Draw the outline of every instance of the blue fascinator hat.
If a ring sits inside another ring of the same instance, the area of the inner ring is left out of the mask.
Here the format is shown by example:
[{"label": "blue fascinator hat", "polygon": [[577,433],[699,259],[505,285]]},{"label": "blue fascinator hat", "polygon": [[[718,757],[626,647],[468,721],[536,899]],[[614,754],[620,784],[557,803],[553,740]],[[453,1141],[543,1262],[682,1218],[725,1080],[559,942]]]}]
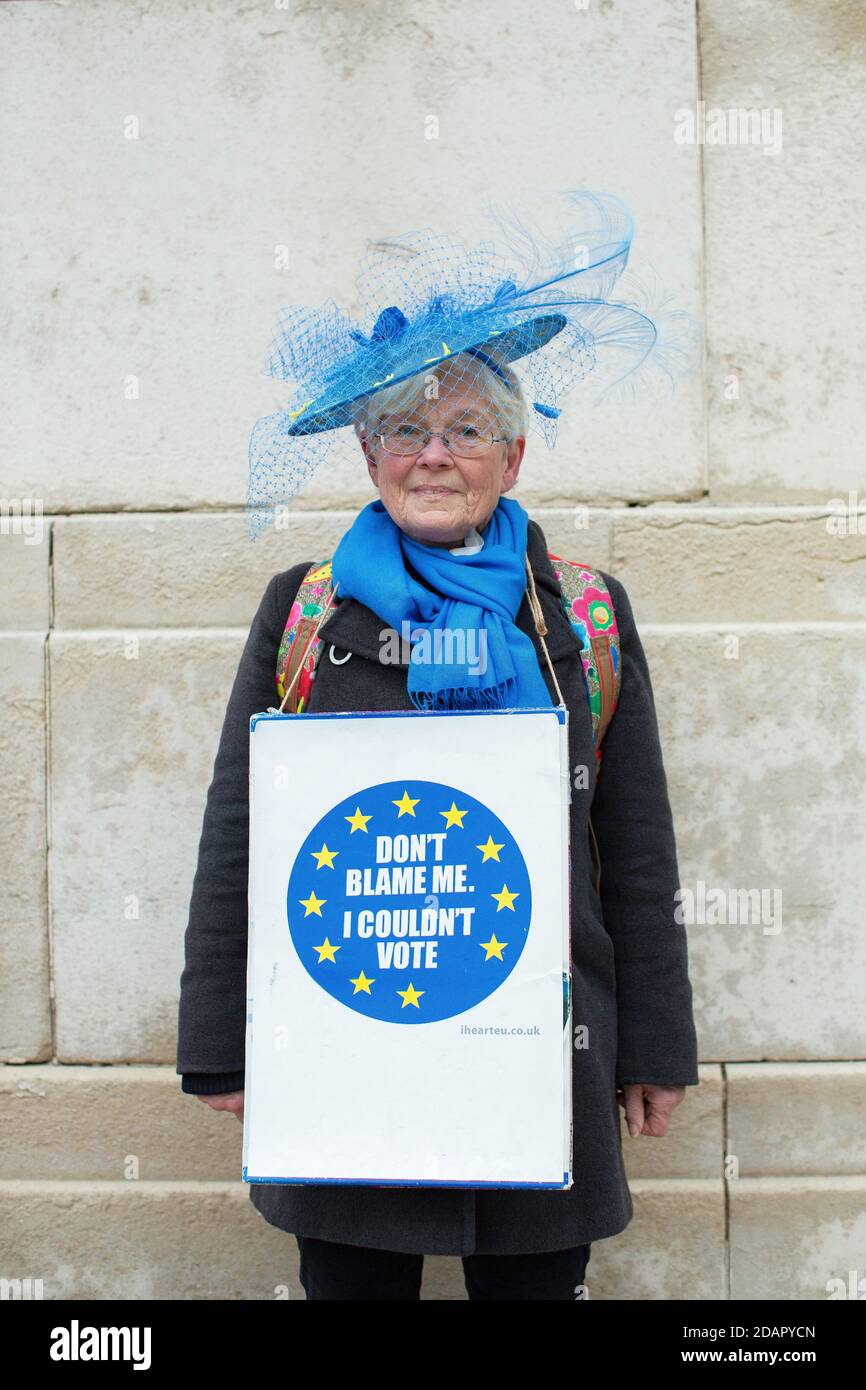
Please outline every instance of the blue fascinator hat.
[{"label": "blue fascinator hat", "polygon": [[356,284],[362,312],[357,322],[330,300],[318,308],[294,306],[281,310],[265,372],[295,385],[284,409],[259,419],[250,435],[247,513],[253,539],[333,451],[356,458],[359,451],[353,428],[374,396],[413,377],[434,374],[458,356],[465,385],[473,385],[487,368],[508,382],[504,368],[513,365],[529,407],[530,426],[553,448],[563,396],[578,383],[589,381],[592,400],[634,391],[649,377],[664,376],[669,382],[693,363],[698,334],[692,318],[634,282],[626,299],[611,297],[626,268],[635,229],[628,208],[614,195],[584,190],[557,192],[530,219],[488,206],[499,241],[484,241],[472,249],[427,228],[378,242],[363,260]]}]

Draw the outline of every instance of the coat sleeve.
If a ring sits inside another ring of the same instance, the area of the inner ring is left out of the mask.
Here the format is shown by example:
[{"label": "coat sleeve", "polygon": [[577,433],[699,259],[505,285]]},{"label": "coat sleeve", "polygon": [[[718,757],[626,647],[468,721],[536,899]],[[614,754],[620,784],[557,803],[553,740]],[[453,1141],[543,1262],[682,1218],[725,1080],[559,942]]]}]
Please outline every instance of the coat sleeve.
[{"label": "coat sleeve", "polygon": [[676,843],[650,675],[626,590],[620,582],[602,571],[612,598],[621,641],[621,695],[602,744],[601,766],[590,813],[602,864],[600,894],[604,924],[614,944],[618,1019],[617,1084],[694,1085],[700,1081],[685,926],[677,918],[679,880]]},{"label": "coat sleeve", "polygon": [[248,922],[249,806],[249,717],[277,705],[276,668],[278,649],[288,614],[308,565],[304,563],[271,578],[255,614],[231,689],[206,800],[184,943],[185,962],[180,981],[176,1072],[183,1075],[182,1089],[187,1093],[213,1094],[242,1089],[244,1081],[246,1029],[246,977]]}]

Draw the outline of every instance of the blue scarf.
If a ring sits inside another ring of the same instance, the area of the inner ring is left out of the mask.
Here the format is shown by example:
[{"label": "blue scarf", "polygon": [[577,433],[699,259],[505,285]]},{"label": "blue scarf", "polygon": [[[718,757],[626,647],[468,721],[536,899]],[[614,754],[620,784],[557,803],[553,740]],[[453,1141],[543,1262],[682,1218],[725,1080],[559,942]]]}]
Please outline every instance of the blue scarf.
[{"label": "blue scarf", "polygon": [[[452,555],[447,548],[427,545],[408,536],[394,522],[379,497],[364,508],[339,543],[332,560],[332,575],[338,584],[337,599],[351,597],[367,606],[395,631],[391,644],[411,642],[407,688],[413,704],[424,711],[550,706],[554,703],[541,672],[532,639],[513,622],[525,592],[528,515],[519,502],[502,496],[483,532],[484,547],[473,555]],[[420,584],[405,566],[407,560],[424,582]]]}]

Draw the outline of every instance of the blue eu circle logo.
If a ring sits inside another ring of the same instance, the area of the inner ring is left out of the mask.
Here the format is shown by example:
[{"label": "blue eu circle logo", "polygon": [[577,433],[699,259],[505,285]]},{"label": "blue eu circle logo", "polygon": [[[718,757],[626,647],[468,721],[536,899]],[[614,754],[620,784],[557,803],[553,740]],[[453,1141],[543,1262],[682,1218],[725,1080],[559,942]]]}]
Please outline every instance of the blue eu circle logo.
[{"label": "blue eu circle logo", "polygon": [[500,819],[482,803],[451,786],[424,780],[382,783],[362,789],[328,811],[308,835],[291,869],[287,897],[288,926],[298,957],[313,980],[337,1000],[368,1017],[387,1022],[415,1024],[438,1021],[462,1013],[494,993],[513,970],[525,946],[532,914],[529,874],[517,842]]}]

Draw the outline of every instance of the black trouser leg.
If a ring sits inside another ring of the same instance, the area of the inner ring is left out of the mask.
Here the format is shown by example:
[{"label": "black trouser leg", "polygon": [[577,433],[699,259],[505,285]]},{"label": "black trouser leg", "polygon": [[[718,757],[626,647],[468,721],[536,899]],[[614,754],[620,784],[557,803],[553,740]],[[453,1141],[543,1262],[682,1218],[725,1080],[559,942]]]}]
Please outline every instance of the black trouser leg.
[{"label": "black trouser leg", "polygon": [[491,1254],[474,1254],[463,1257],[465,1283],[470,1300],[574,1300],[583,1298],[582,1287],[592,1246],[587,1244],[557,1251],[507,1255]]},{"label": "black trouser leg", "polygon": [[[308,1299],[419,1301],[424,1255],[369,1248],[297,1236],[300,1258],[299,1277]],[[592,1246],[588,1244],[559,1251],[509,1255],[479,1254],[463,1256],[464,1280],[470,1301],[514,1300],[579,1300]]]},{"label": "black trouser leg", "polygon": [[308,1300],[319,1299],[344,1300],[419,1300],[424,1255],[391,1251],[320,1240],[316,1238],[296,1236],[300,1254],[299,1276]]}]

